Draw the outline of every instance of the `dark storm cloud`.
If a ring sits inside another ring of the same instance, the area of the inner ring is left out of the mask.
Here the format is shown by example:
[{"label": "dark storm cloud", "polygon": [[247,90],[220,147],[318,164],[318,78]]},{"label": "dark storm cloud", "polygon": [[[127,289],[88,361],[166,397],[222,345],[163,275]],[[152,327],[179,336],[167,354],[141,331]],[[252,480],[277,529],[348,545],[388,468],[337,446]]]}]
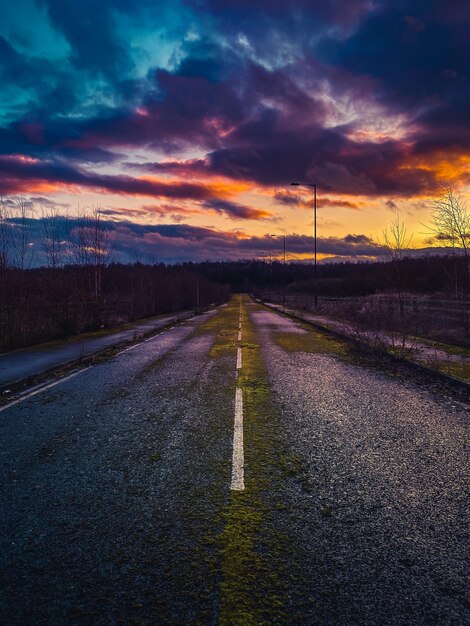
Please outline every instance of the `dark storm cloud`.
[{"label": "dark storm cloud", "polygon": [[[427,192],[435,186],[435,175],[429,167],[416,165],[439,154],[467,153],[470,146],[470,86],[468,72],[470,11],[467,3],[454,0],[444,3],[404,0],[398,2],[359,0],[300,0],[274,3],[263,0],[186,0],[182,3],[114,0],[66,3],[61,0],[39,0],[55,30],[64,38],[70,51],[57,64],[44,56],[21,53],[6,37],[0,38],[0,74],[6,87],[19,83],[28,91],[8,113],[0,129],[0,152],[41,157],[43,163],[0,163],[4,175],[0,185],[3,193],[22,191],[31,183],[72,184],[121,193],[183,197],[215,201],[210,191],[195,183],[166,184],[125,176],[86,172],[82,163],[110,164],[125,159],[126,148],[154,150],[168,154],[174,161],[134,166],[141,169],[201,176],[220,175],[275,187],[300,178],[315,181],[324,191],[341,194],[410,196]],[[336,126],[331,121],[336,101],[345,96],[383,107],[384,115],[405,113],[411,125],[404,139],[354,141],[354,131],[361,118]],[[146,35],[165,27],[162,45],[171,40],[172,51],[163,67],[152,57],[145,73],[139,67],[135,29]],[[236,217],[257,216],[257,210],[220,200],[206,207]],[[176,160],[185,149],[202,156],[183,163]],[[286,193],[278,198],[283,204],[295,203]],[[178,20],[184,13],[186,22],[178,27]]]},{"label": "dark storm cloud", "polygon": [[206,163],[207,171],[239,179],[253,180],[266,185],[288,185],[290,181],[300,178],[317,182],[325,191],[355,195],[415,195],[435,185],[435,175],[427,169],[410,166],[406,169],[401,168],[409,156],[408,148],[396,142],[381,143],[365,142],[355,143],[336,130],[317,128],[284,131],[278,129],[276,113],[266,110],[260,119],[248,123],[236,131],[231,138],[233,146],[211,152]]},{"label": "dark storm cloud", "polygon": [[76,101],[73,82],[71,76],[61,68],[55,66],[50,60],[18,52],[5,37],[0,36],[0,79],[4,99],[0,106],[0,112],[3,107],[8,108],[15,99],[15,95],[23,100],[23,105],[17,105],[19,115],[25,106],[28,116],[34,116],[45,117],[51,109],[57,113],[65,112],[75,105]]},{"label": "dark storm cloud", "polygon": [[[183,147],[198,145],[211,149],[220,145],[219,134],[226,132],[235,124],[241,123],[245,117],[246,102],[234,92],[235,81],[215,82],[204,76],[195,76],[159,70],[151,82],[158,92],[148,94],[139,107],[112,109],[88,120],[58,121],[45,121],[43,132],[53,150],[67,156],[79,156],[81,152],[86,160],[112,160],[113,155],[107,148],[136,147],[143,146],[156,148],[170,153]],[[25,138],[19,127],[16,132],[10,131],[10,144],[14,145],[15,140],[24,148]]]},{"label": "dark storm cloud", "polygon": [[[206,59],[199,66],[195,58],[188,58],[173,73],[163,70],[157,71],[154,78],[156,92],[148,97],[137,110],[123,109],[64,129],[65,145],[88,148],[95,144],[103,146],[138,146],[144,144],[171,151],[182,146],[195,144],[207,148],[215,148],[232,141],[231,137],[248,145],[257,141],[256,130],[263,122],[263,116],[275,115],[286,130],[311,123],[320,124],[325,115],[325,106],[321,101],[313,98],[300,88],[286,75],[279,71],[269,71],[252,63],[245,64],[241,72],[229,71],[224,81],[212,77],[214,67],[219,68],[220,62]],[[265,108],[262,101],[269,101],[273,108]],[[200,71],[200,75],[195,75],[196,68]],[[214,48],[213,53],[217,55],[218,49]],[[238,133],[232,132],[238,128]]]},{"label": "dark storm cloud", "polygon": [[229,217],[241,219],[264,219],[270,216],[270,214],[263,210],[245,206],[229,201],[217,199],[213,199],[205,202],[205,206],[218,212],[225,214]]},{"label": "dark storm cloud", "polygon": [[0,157],[0,193],[9,194],[20,192],[30,185],[43,182],[53,185],[61,184],[76,185],[123,194],[175,198],[187,198],[201,200],[212,198],[213,194],[207,186],[181,182],[170,183],[134,178],[122,175],[111,175],[97,174],[73,168],[66,164],[50,162],[32,162]]},{"label": "dark storm cloud", "polygon": [[468,125],[470,121],[470,88],[469,77],[470,39],[468,35],[470,24],[470,13],[468,2],[455,0],[447,3],[437,3],[424,0],[384,3],[364,21],[356,33],[340,44],[332,39],[325,40],[321,49],[320,56],[323,60],[347,69],[354,74],[372,76],[376,81],[376,98],[394,110],[412,114],[419,128],[414,136],[417,152],[425,154],[438,149],[469,148],[470,140]]},{"label": "dark storm cloud", "polygon": [[330,29],[343,35],[356,25],[359,19],[371,9],[372,3],[368,0],[298,0],[291,2],[273,2],[269,0],[207,0],[202,2],[198,0],[186,0],[187,5],[199,7],[203,7],[216,17],[226,32],[230,32],[242,28],[257,35],[258,39],[262,39],[268,25],[273,29],[282,27],[287,30],[293,29],[300,37],[302,26],[305,31],[305,39],[315,33]]},{"label": "dark storm cloud", "polygon": [[77,68],[90,72],[107,76],[113,76],[128,69],[129,61],[126,43],[118,38],[114,28],[113,11],[117,9],[128,10],[132,3],[122,0],[101,1],[89,0],[80,0],[80,2],[63,2],[63,0],[40,0],[47,10],[53,24],[65,37],[69,44],[72,51],[72,61]]},{"label": "dark storm cloud", "polygon": [[0,36],[0,76],[3,82],[3,87],[7,83],[16,85],[19,82],[26,88],[37,85],[37,77],[39,73],[49,72],[52,70],[50,63],[42,60],[37,60],[29,58],[25,55],[19,53],[4,37]]}]

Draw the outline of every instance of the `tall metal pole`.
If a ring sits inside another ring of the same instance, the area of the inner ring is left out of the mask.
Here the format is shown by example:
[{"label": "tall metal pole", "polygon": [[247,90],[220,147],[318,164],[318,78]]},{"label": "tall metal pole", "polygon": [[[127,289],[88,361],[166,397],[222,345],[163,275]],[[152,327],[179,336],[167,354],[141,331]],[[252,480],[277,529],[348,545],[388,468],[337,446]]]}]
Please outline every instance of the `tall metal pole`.
[{"label": "tall metal pole", "polygon": [[284,254],[283,261],[283,306],[285,309],[286,297],[286,235],[283,235],[284,241],[284,246],[283,250]]},{"label": "tall metal pole", "polygon": [[317,193],[316,184],[313,185],[314,191],[314,251],[314,303],[316,309],[318,304],[317,281]]},{"label": "tall metal pole", "polygon": [[272,297],[272,255],[270,251],[269,256],[269,300],[271,303]]}]

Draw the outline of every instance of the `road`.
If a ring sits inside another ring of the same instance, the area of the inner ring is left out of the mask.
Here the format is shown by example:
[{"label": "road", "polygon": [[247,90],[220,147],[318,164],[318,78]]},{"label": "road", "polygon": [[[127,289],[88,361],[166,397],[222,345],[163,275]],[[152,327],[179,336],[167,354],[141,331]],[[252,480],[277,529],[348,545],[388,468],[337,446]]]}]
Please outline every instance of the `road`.
[{"label": "road", "polygon": [[470,624],[468,512],[469,461],[466,440],[470,406],[460,391],[434,384],[411,370],[398,369],[356,353],[348,345],[236,295],[227,306],[185,322],[14,405],[1,410],[1,581],[0,622],[7,624],[342,624]]},{"label": "road", "polygon": [[37,376],[55,369],[115,347],[157,331],[174,322],[188,318],[193,314],[188,311],[159,316],[130,323],[120,329],[111,330],[107,329],[101,332],[89,333],[63,341],[55,341],[8,353],[0,354],[0,391],[4,388]]}]

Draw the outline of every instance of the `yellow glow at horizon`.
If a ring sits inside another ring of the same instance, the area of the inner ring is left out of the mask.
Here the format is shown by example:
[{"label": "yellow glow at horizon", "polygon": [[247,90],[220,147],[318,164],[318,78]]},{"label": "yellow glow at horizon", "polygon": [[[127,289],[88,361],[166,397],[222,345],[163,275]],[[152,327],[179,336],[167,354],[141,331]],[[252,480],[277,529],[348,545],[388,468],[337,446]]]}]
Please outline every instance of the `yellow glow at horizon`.
[{"label": "yellow glow at horizon", "polygon": [[[266,212],[270,216],[264,219],[234,219],[224,213],[209,209],[199,202],[191,200],[180,200],[91,191],[74,185],[60,185],[36,181],[27,193],[47,193],[51,200],[69,206],[63,209],[63,213],[73,215],[77,209],[98,206],[116,211],[109,219],[126,220],[143,224],[183,223],[199,227],[209,228],[224,232],[238,233],[239,237],[264,236],[268,233],[312,236],[313,211],[311,206],[285,206],[275,199],[274,192],[284,190],[251,185],[245,181],[234,181],[220,177],[214,177],[204,181],[216,196],[238,204]],[[363,234],[378,242],[383,240],[383,231],[390,226],[397,209],[409,235],[413,235],[412,247],[429,247],[430,229],[432,207],[430,202],[432,195],[405,199],[393,198],[323,194],[319,187],[317,198],[317,236],[342,238],[348,234]],[[437,159],[432,165],[415,162],[405,166],[412,168],[420,167],[442,173],[444,178],[451,180],[460,178],[470,167],[470,156],[462,155],[451,162]],[[334,201],[355,203],[359,208],[352,208],[334,205]],[[466,199],[469,194],[469,187],[461,187],[460,192]],[[310,202],[308,190],[300,196]],[[172,184],[171,179],[159,180],[165,184]],[[152,205],[160,209],[152,214]],[[389,207],[386,203],[391,200],[395,204]],[[286,193],[293,190],[287,186]],[[327,200],[329,205],[321,204]]]}]

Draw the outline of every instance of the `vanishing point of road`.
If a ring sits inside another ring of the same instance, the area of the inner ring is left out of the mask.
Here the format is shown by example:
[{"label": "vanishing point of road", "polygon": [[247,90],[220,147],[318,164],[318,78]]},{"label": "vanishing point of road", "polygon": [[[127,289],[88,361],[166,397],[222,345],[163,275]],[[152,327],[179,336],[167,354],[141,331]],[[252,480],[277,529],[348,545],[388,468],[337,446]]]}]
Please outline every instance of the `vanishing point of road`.
[{"label": "vanishing point of road", "polygon": [[468,499],[469,458],[466,435],[470,405],[462,392],[416,371],[356,352],[353,346],[237,295],[227,305],[179,324],[108,359],[0,410],[1,470],[1,572],[0,623],[9,625],[156,624],[458,625],[470,623]]}]

